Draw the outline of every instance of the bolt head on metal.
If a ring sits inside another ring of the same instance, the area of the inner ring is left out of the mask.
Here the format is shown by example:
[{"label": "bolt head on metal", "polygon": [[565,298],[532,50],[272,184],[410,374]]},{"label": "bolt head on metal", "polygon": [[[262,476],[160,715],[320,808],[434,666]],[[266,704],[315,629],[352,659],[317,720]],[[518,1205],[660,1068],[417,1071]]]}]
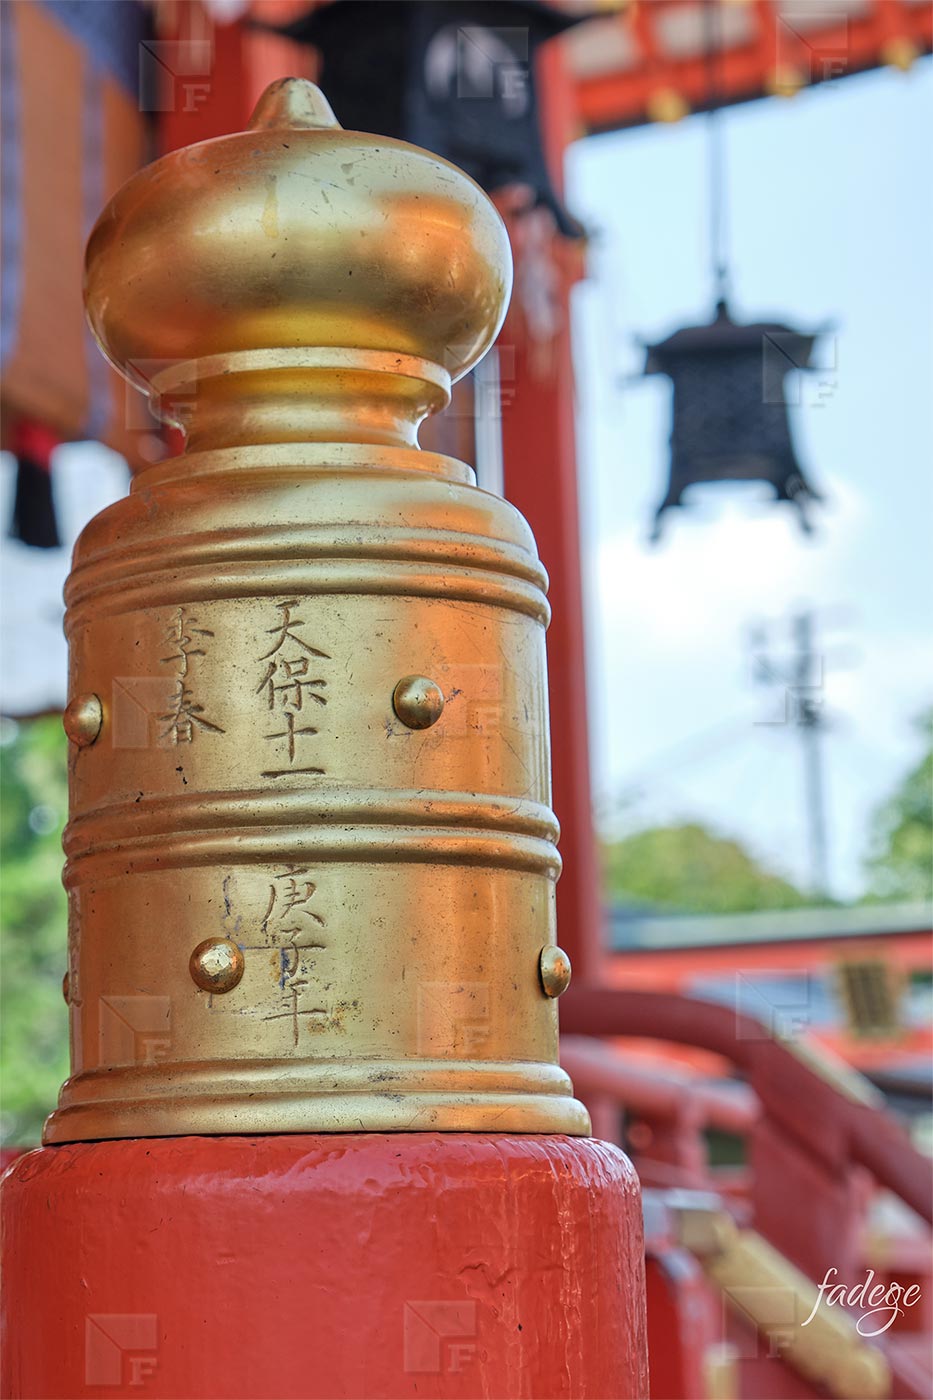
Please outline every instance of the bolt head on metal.
[{"label": "bolt head on metal", "polygon": [[69,740],[79,747],[87,747],[94,743],[100,732],[103,721],[103,711],[101,702],[97,694],[83,694],[75,697],[70,701],[63,713],[62,720],[64,729]]},{"label": "bolt head on metal", "polygon": [[546,996],[553,998],[559,997],[569,987],[572,971],[569,957],[558,945],[547,945],[541,949],[539,960],[539,972],[542,988]]},{"label": "bolt head on metal", "polygon": [[65,1003],[70,1005],[70,977],[67,971],[62,978],[62,992]]},{"label": "bolt head on metal", "polygon": [[189,969],[193,980],[200,989],[213,994],[222,994],[230,991],[237,986],[243,976],[245,961],[241,949],[229,939],[214,936],[203,941],[192,952],[189,962]]},{"label": "bolt head on metal", "polygon": [[414,729],[426,729],[436,723],[441,716],[445,705],[445,698],[439,686],[428,678],[417,675],[409,675],[398,681],[393,694],[393,707],[398,718],[408,727]]}]

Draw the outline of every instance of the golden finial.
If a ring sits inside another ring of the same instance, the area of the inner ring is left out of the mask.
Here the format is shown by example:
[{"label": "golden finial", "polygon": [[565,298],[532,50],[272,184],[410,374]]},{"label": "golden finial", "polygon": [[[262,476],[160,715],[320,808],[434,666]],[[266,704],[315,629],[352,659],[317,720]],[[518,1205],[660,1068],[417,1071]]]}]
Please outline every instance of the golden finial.
[{"label": "golden finial", "polygon": [[512,267],[505,227],[486,195],[456,168],[404,142],[342,130],[314,85],[290,79],[266,91],[247,131],[173,152],[137,174],[112,200],[90,236],[86,268],[87,313],[104,354],[188,437],[184,454],[141,471],[128,498],[99,515],[81,535],[67,592],[71,669],[71,817],[65,839],[71,909],[69,992],[74,1072],[47,1127],[47,1140],[192,1133],[422,1129],[586,1133],[589,1122],[557,1060],[556,996],[569,976],[554,945],[555,822],[550,806],[545,667],[546,581],[527,525],[509,504],[476,489],[468,465],[417,449],[417,426],[492,343],[506,310]]}]

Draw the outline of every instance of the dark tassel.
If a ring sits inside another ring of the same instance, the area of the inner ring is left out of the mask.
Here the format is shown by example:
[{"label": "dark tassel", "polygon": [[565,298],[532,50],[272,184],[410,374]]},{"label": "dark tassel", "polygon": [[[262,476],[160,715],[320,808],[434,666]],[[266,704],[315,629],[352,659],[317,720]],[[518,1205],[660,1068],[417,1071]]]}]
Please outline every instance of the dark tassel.
[{"label": "dark tassel", "polygon": [[32,547],[50,549],[62,547],[55,513],[51,474],[51,456],[60,439],[42,424],[24,420],[16,425],[13,436],[12,449],[17,460],[15,496],[10,531],[11,536]]}]

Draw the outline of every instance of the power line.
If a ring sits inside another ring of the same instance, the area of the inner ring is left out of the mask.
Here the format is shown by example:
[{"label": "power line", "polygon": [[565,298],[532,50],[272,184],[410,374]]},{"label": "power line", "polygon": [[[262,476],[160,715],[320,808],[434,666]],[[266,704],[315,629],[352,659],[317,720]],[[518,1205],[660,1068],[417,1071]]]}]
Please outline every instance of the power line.
[{"label": "power line", "polygon": [[747,739],[754,732],[748,714],[721,721],[678,742],[667,749],[655,754],[648,764],[608,796],[605,805],[609,812],[623,806],[630,797],[638,794],[642,789],[668,777],[671,772],[720,753],[742,739]]}]

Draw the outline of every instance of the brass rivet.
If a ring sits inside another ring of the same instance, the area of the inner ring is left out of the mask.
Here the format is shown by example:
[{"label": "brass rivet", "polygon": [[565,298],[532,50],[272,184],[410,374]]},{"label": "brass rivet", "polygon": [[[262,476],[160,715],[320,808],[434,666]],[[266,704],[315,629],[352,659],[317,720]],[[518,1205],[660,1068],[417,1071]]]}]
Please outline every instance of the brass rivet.
[{"label": "brass rivet", "polygon": [[909,38],[905,36],[898,36],[887,41],[880,50],[880,55],[884,63],[893,66],[903,72],[907,72],[920,55],[920,51],[917,45]]},{"label": "brass rivet", "polygon": [[393,707],[398,718],[408,727],[414,729],[425,729],[435,724],[442,714],[445,704],[445,698],[439,686],[428,678],[417,675],[408,675],[398,682],[393,693]]},{"label": "brass rivet", "polygon": [[193,980],[200,989],[215,994],[226,993],[236,987],[242,978],[245,966],[243,954],[239,947],[227,938],[213,937],[203,941],[194,949],[189,961],[189,969]]},{"label": "brass rivet", "polygon": [[767,77],[765,85],[766,90],[771,96],[790,98],[796,95],[805,84],[807,78],[800,70],[787,66],[777,68]]},{"label": "brass rivet", "polygon": [[70,1000],[70,975],[66,972],[63,977],[62,984],[62,993],[64,999],[67,1005]]},{"label": "brass rivet", "polygon": [[545,995],[551,998],[559,997],[569,986],[571,978],[571,964],[568,955],[557,945],[547,945],[541,949],[539,960],[539,973],[542,987]]},{"label": "brass rivet", "polygon": [[65,733],[70,740],[79,747],[85,747],[94,743],[100,732],[103,720],[102,703],[96,694],[84,694],[75,697],[70,701],[63,713],[62,720]]},{"label": "brass rivet", "polygon": [[674,123],[678,122],[688,115],[690,110],[689,105],[683,96],[675,90],[668,87],[655,90],[648,98],[646,106],[647,113],[652,122],[667,123]]}]

